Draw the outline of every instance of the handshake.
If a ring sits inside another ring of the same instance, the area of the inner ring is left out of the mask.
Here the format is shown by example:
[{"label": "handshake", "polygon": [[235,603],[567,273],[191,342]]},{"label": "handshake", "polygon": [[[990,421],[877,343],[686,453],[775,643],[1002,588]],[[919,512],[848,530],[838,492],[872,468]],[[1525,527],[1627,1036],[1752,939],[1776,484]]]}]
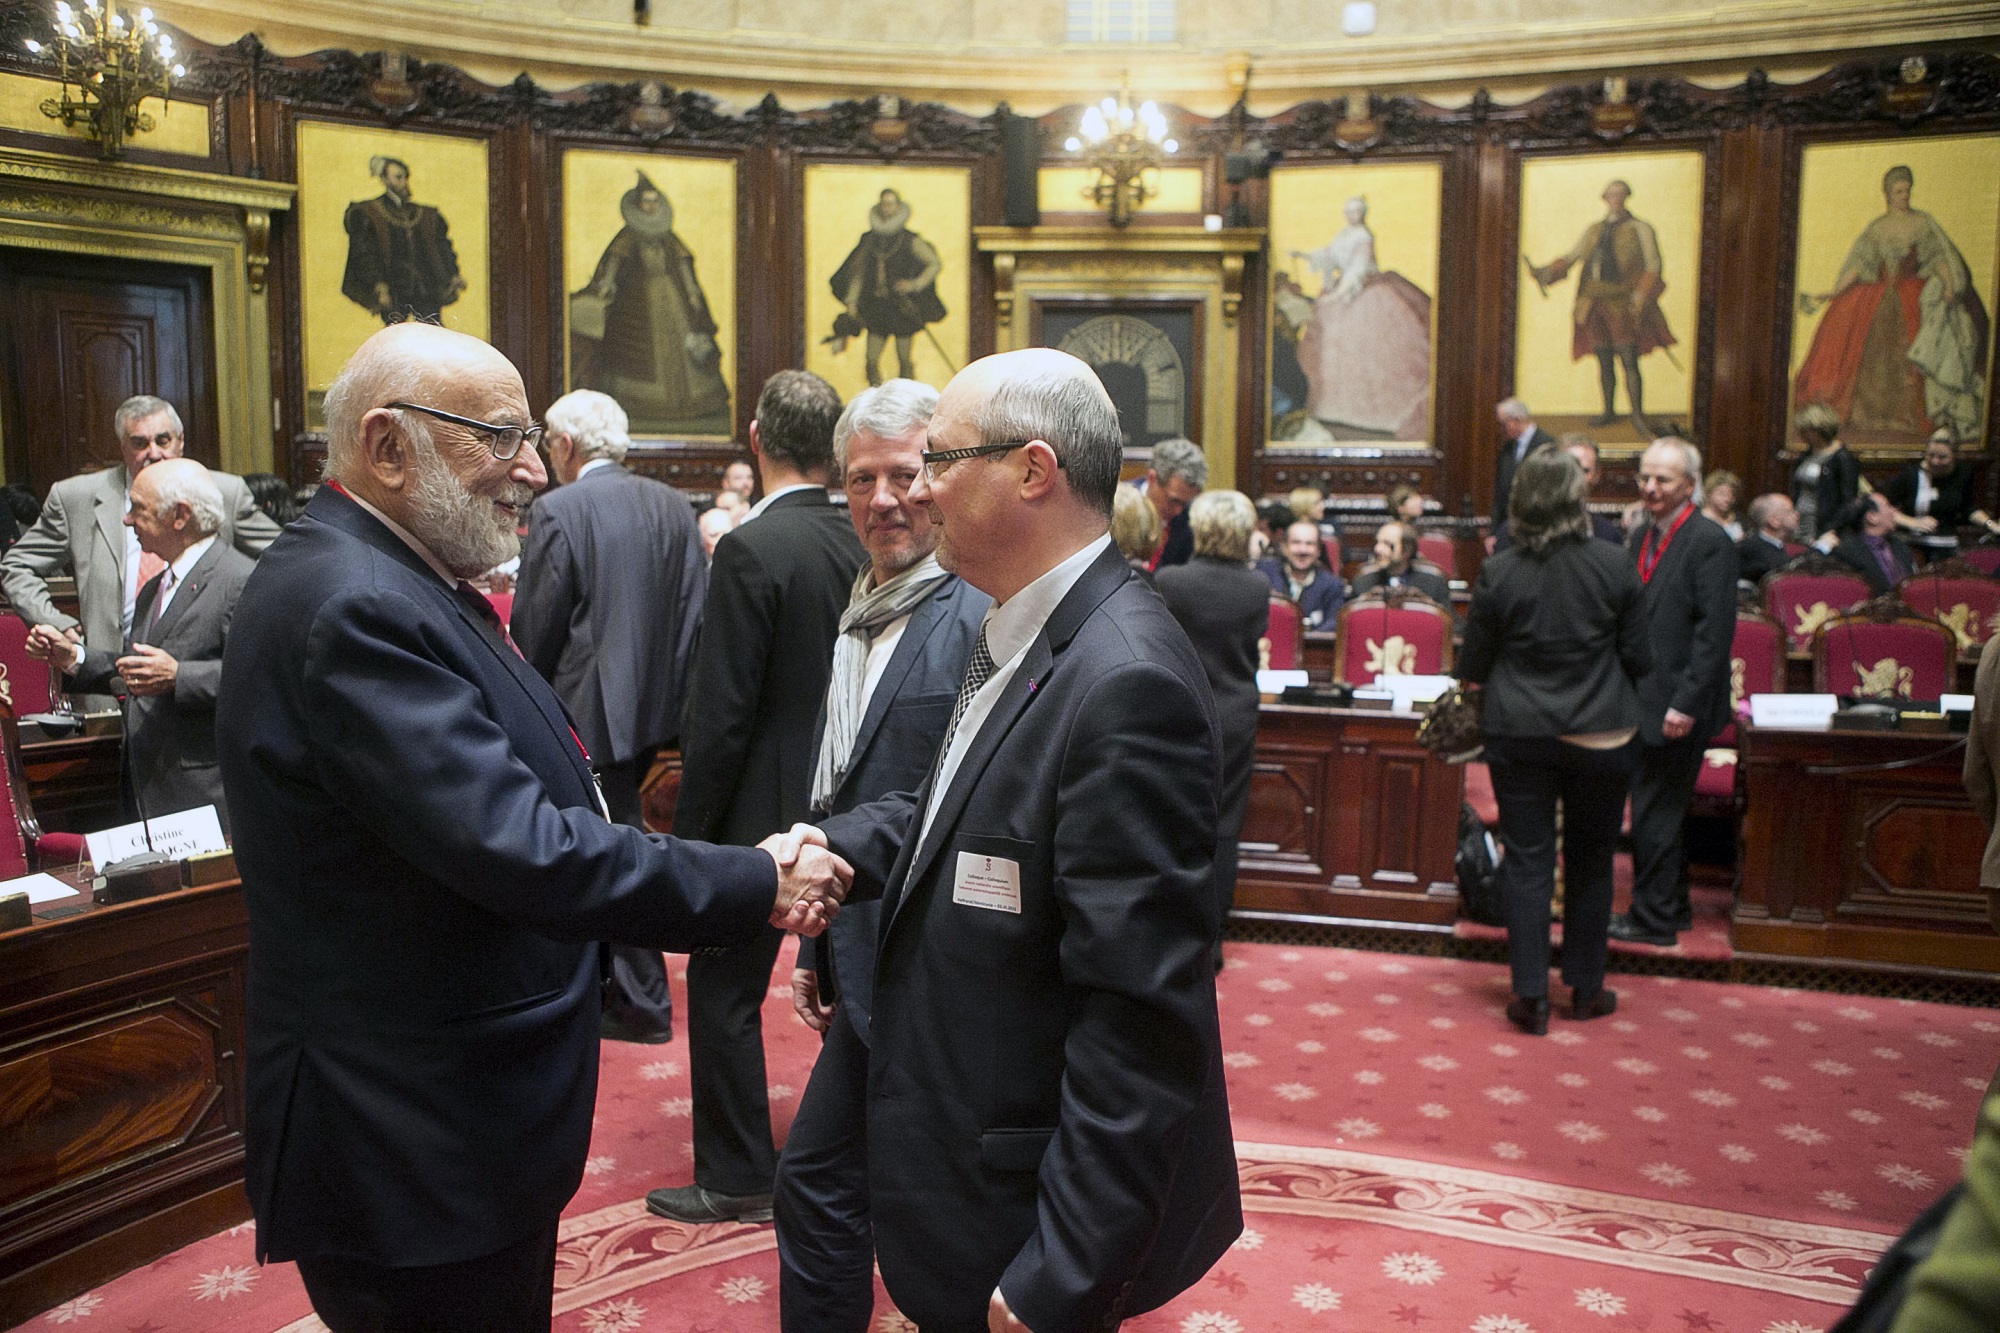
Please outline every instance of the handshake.
[{"label": "handshake", "polygon": [[777,893],[770,919],[773,926],[809,937],[820,935],[838,913],[839,906],[852,884],[853,872],[848,863],[828,850],[825,836],[818,828],[796,823],[789,832],[772,835],[758,844],[758,848],[772,857],[777,869]]}]

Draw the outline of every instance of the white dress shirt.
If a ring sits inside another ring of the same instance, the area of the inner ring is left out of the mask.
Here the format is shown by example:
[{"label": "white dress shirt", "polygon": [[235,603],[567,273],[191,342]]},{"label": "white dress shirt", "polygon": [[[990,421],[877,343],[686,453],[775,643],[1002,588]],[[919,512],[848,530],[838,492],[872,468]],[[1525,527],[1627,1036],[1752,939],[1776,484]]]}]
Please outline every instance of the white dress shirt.
[{"label": "white dress shirt", "polygon": [[1026,652],[1045,627],[1047,620],[1087,569],[1112,542],[1107,532],[1033,581],[1007,601],[989,608],[983,625],[988,651],[997,667],[967,706],[941,764],[926,807],[919,843],[927,836],[942,794],[948,789],[966,752],[1012,680]]},{"label": "white dress shirt", "polygon": [[164,572],[151,616],[155,623],[164,616],[175,595],[189,573],[216,541],[216,536],[212,534],[191,545],[168,566],[168,571]]},{"label": "white dress shirt", "polygon": [[749,522],[761,516],[774,501],[783,496],[800,490],[815,489],[825,493],[827,489],[822,485],[808,482],[789,485],[767,494],[747,511],[737,525]]}]

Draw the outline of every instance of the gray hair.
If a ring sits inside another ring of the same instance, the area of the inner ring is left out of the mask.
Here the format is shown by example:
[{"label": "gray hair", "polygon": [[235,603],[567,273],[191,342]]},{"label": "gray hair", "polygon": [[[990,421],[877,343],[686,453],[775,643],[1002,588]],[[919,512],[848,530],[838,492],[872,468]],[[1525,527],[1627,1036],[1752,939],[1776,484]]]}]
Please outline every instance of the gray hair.
[{"label": "gray hair", "polygon": [[1254,531],[1256,519],[1255,509],[1248,497],[1234,490],[1206,491],[1191,502],[1187,511],[1193,542],[1193,554],[1228,561],[1247,562],[1250,535]]},{"label": "gray hair", "polygon": [[129,397],[121,403],[114,413],[114,429],[122,440],[129,424],[162,413],[169,418],[173,431],[177,434],[184,434],[183,422],[173,404],[163,398],[143,394]]},{"label": "gray hair", "polygon": [[1531,413],[1529,408],[1521,398],[1511,396],[1502,400],[1496,407],[1496,415],[1518,421],[1527,421],[1531,419]]},{"label": "gray hair", "polygon": [[1123,442],[1116,411],[1095,378],[1051,370],[1002,381],[970,417],[982,443],[1039,440],[1049,443],[1074,495],[1107,520],[1111,517],[1123,456]]},{"label": "gray hair", "polygon": [[1163,483],[1178,478],[1197,488],[1205,487],[1208,479],[1208,466],[1200,446],[1182,436],[1157,441],[1152,448],[1151,469]]},{"label": "gray hair", "polygon": [[176,505],[185,503],[190,509],[190,528],[201,538],[220,532],[226,515],[225,505],[219,489],[205,467],[196,466],[189,468],[175,468],[156,477],[152,484],[155,495],[153,516],[165,520]]},{"label": "gray hair", "polygon": [[862,432],[884,439],[898,438],[913,429],[927,425],[936,409],[940,394],[931,386],[906,378],[894,378],[860,392],[846,406],[834,428],[833,447],[836,471],[845,472],[848,444],[855,433]]},{"label": "gray hair", "polygon": [[583,388],[567,394],[549,406],[543,418],[548,434],[570,436],[579,457],[586,460],[602,458],[621,464],[630,445],[628,414],[609,394]]},{"label": "gray hair", "polygon": [[1648,450],[1665,447],[1677,453],[1685,475],[1693,481],[1692,501],[1699,507],[1704,501],[1702,458],[1700,450],[1687,440],[1673,436],[1657,437]]},{"label": "gray hair", "polygon": [[1523,459],[1513,481],[1509,497],[1508,530],[1511,542],[1531,557],[1541,558],[1564,540],[1588,540],[1593,532],[1585,502],[1584,469],[1572,455],[1559,449],[1537,449]]}]

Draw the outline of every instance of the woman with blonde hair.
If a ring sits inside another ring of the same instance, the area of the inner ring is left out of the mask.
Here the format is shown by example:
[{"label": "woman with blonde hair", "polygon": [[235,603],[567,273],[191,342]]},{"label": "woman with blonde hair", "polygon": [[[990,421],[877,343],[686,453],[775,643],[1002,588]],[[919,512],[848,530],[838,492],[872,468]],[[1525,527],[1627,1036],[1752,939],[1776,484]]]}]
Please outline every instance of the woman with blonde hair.
[{"label": "woman with blonde hair", "polygon": [[1742,485],[1739,477],[1732,472],[1720,468],[1710,472],[1703,483],[1703,502],[1700,513],[1728,531],[1732,541],[1741,541],[1745,534],[1740,511]]},{"label": "woman with blonde hair", "polygon": [[1156,509],[1143,493],[1128,484],[1116,487],[1110,531],[1114,543],[1133,569],[1151,582],[1150,564],[1162,541],[1164,530]]}]

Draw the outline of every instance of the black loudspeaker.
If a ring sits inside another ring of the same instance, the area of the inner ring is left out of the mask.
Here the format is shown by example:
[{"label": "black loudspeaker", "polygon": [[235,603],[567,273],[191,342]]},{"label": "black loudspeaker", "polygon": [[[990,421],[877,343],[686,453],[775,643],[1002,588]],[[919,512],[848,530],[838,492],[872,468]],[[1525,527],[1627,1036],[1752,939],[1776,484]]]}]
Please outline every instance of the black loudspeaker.
[{"label": "black loudspeaker", "polygon": [[1008,114],[1002,123],[1001,129],[1004,169],[1004,224],[1013,227],[1031,227],[1039,225],[1038,176],[1041,155],[1040,128],[1035,119]]}]

